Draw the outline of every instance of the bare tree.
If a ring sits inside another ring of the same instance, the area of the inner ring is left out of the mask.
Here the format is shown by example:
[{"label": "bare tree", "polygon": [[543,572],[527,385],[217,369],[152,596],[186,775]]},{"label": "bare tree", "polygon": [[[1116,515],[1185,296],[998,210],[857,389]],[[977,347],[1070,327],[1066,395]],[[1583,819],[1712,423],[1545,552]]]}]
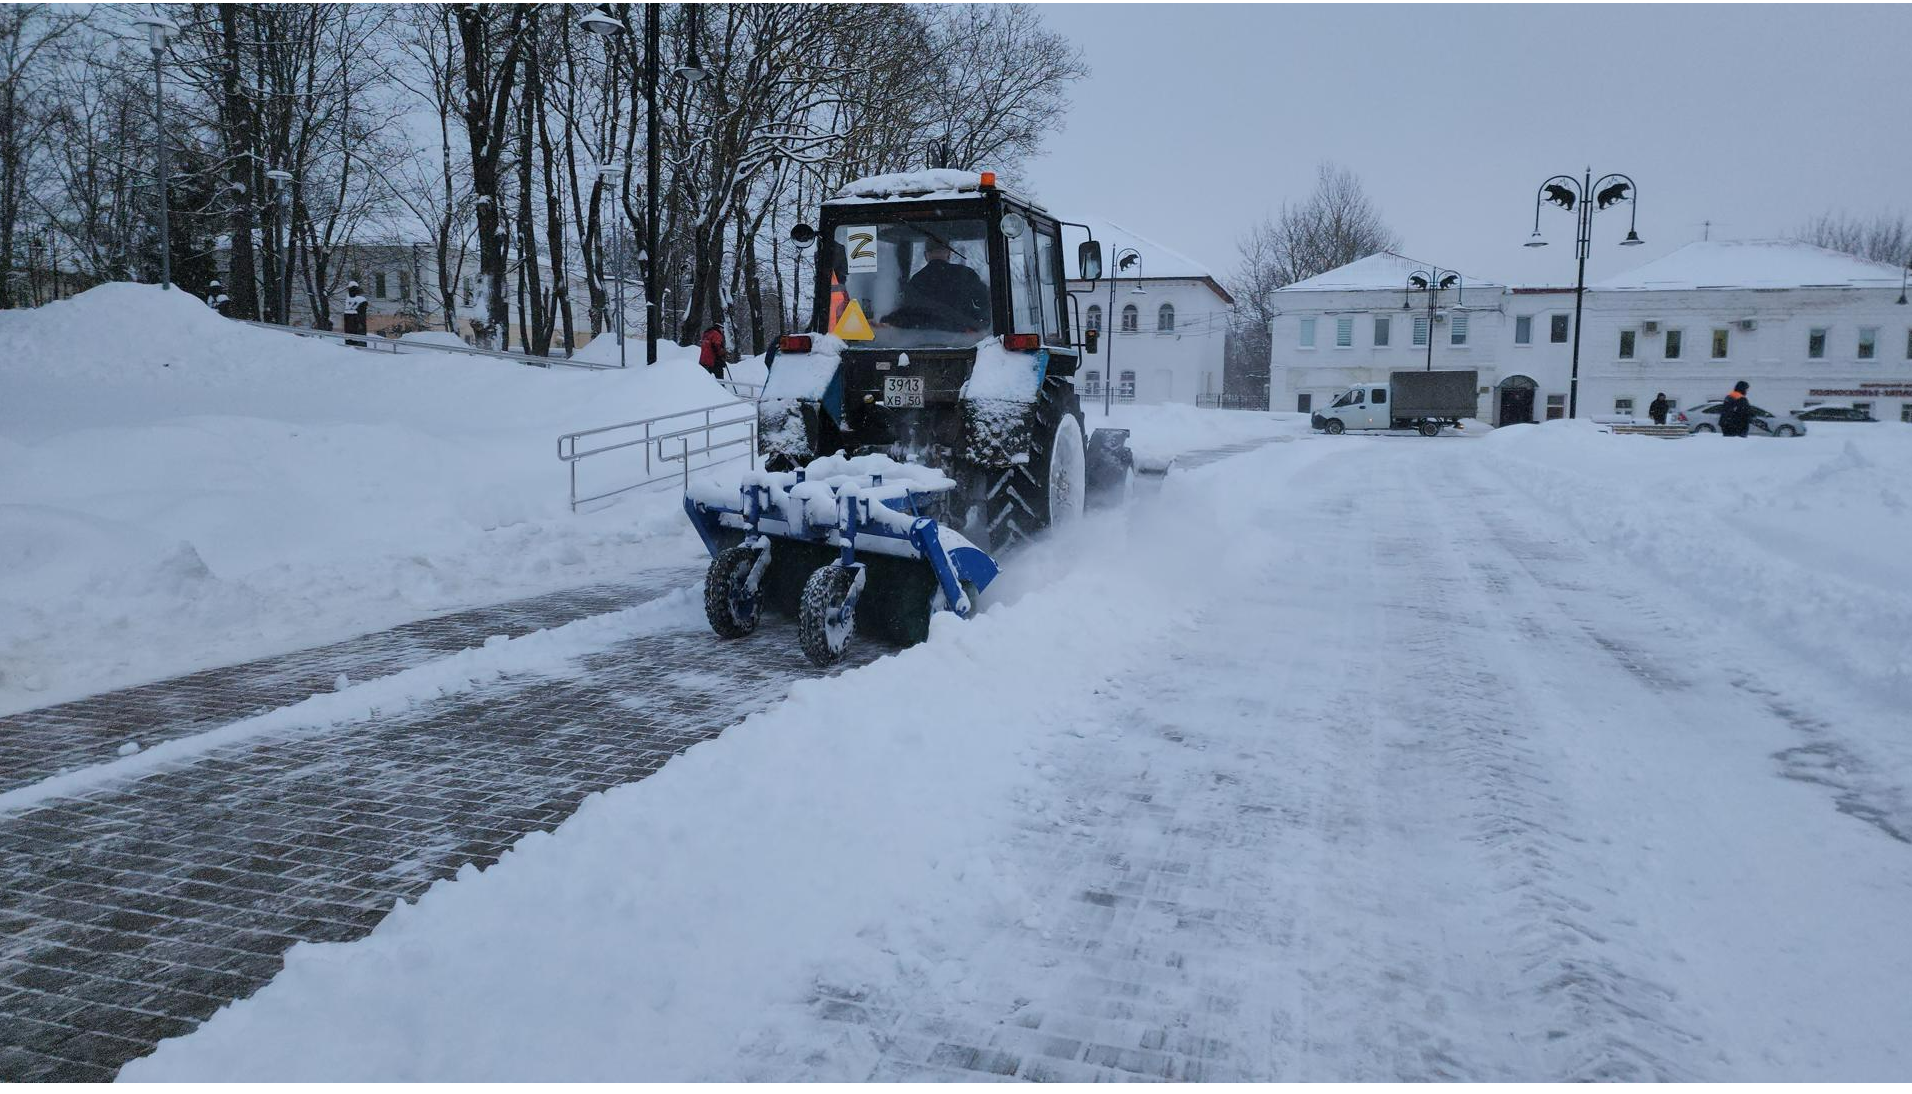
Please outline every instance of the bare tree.
[{"label": "bare tree", "polygon": [[1836,214],[1828,212],[1811,219],[1794,234],[1796,239],[1877,261],[1912,267],[1912,224],[1905,215],[1878,214],[1868,219],[1841,213]]},{"label": "bare tree", "polygon": [[1284,203],[1277,215],[1251,227],[1238,243],[1239,262],[1226,283],[1237,302],[1231,320],[1227,374],[1238,377],[1243,384],[1264,383],[1269,369],[1269,324],[1274,316],[1274,290],[1399,245],[1397,236],[1385,223],[1354,172],[1331,163],[1317,166],[1315,188],[1307,199],[1295,205]]}]

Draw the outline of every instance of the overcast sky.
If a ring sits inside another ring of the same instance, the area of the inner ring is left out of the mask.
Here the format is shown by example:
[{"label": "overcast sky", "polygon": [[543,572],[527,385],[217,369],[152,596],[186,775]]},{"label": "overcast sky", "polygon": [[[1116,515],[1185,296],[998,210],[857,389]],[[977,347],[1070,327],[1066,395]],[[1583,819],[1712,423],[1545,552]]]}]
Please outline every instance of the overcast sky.
[{"label": "overcast sky", "polygon": [[1710,218],[1713,239],[1781,236],[1820,210],[1912,212],[1912,6],[1211,6],[1051,4],[1042,9],[1049,24],[1085,49],[1093,75],[1077,85],[1066,128],[1025,172],[1032,189],[1059,215],[1090,210],[1227,272],[1236,260],[1234,242],[1246,224],[1309,192],[1316,163],[1328,159],[1356,170],[1409,255],[1496,281],[1573,283],[1573,218],[1550,206],[1541,211],[1547,248],[1527,250],[1536,186],[1551,173],[1620,171],[1638,180],[1640,248],[1614,246],[1627,229],[1625,206],[1596,215],[1590,282],[1698,239]]}]

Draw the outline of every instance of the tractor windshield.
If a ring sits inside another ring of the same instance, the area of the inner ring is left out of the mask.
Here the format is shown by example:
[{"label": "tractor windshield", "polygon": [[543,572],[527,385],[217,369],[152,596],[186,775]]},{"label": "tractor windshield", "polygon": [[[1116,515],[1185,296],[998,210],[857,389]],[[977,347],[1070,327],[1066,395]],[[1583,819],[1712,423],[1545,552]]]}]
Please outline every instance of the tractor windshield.
[{"label": "tractor windshield", "polygon": [[985,220],[965,219],[842,225],[835,228],[831,278],[830,330],[854,345],[869,348],[968,347],[993,331]]}]

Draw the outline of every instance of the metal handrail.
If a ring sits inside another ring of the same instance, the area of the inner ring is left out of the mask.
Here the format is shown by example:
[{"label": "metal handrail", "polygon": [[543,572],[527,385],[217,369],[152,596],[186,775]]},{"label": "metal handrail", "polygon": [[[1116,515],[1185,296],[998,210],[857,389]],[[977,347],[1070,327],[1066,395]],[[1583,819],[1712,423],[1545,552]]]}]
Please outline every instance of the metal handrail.
[{"label": "metal handrail", "polygon": [[395,339],[376,334],[353,334],[251,320],[239,320],[249,325],[305,337],[327,338],[347,343],[360,348],[386,349],[395,354],[407,352],[427,352],[450,353],[506,360],[549,368],[555,365],[592,370],[617,370],[619,366],[558,357],[550,357],[468,346],[458,347],[429,344],[404,344],[401,339]]},{"label": "metal handrail", "polygon": [[[657,464],[681,463],[684,489],[688,490],[690,473],[746,456],[755,467],[757,448],[757,417],[755,404],[740,401],[703,407],[564,434],[557,438],[557,457],[568,466],[570,508],[575,512],[579,505],[611,497],[676,477],[678,472],[659,472]],[[640,481],[589,496],[578,496],[577,463],[589,457],[639,446],[644,447],[644,478]],[[579,439],[628,430],[641,430],[640,436],[579,450]],[[693,467],[691,458],[739,446],[746,446],[746,452]],[[715,432],[736,427],[748,427],[742,436],[720,439],[715,437]],[[692,449],[691,438],[700,434],[704,437],[702,446]],[[677,452],[666,452],[665,443],[678,440]],[[735,414],[719,419],[713,416],[726,410]]]}]

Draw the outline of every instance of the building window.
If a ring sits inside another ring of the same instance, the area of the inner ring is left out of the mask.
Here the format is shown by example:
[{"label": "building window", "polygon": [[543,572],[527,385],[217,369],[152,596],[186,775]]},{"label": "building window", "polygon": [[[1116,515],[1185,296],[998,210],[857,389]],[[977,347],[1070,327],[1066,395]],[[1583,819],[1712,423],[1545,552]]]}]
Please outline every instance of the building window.
[{"label": "building window", "polygon": [[1906,358],[1912,361],[1912,329],[1908,329],[1907,333],[1906,350]]},{"label": "building window", "polygon": [[1175,311],[1173,305],[1169,303],[1163,303],[1158,310],[1158,317],[1157,330],[1162,331],[1173,331],[1175,327]]},{"label": "building window", "polygon": [[1872,402],[1853,402],[1851,405],[1854,410],[1862,413],[1870,417],[1873,406]]},{"label": "building window", "polygon": [[[1312,403],[1312,393],[1299,393],[1297,396],[1297,404],[1296,408],[1298,413],[1311,413]],[[1908,413],[1912,413],[1912,404],[1908,404]]]},{"label": "building window", "polygon": [[[1389,316],[1375,316],[1373,327],[1373,345],[1377,347],[1387,347],[1390,343],[1390,335],[1391,321]],[[1912,339],[1909,339],[1909,345],[1912,345]]]},{"label": "building window", "polygon": [[1633,414],[1635,404],[1633,398],[1616,398],[1614,402],[1614,413],[1617,415],[1625,415],[1629,416]]},{"label": "building window", "polygon": [[1121,331],[1126,332],[1136,332],[1138,328],[1138,309],[1134,304],[1124,305],[1121,315]]},{"label": "building window", "polygon": [[1555,344],[1563,344],[1568,341],[1569,333],[1569,316],[1565,314],[1550,315],[1550,341]]},{"label": "building window", "polygon": [[1316,320],[1312,318],[1302,318],[1299,322],[1299,339],[1298,344],[1300,348],[1315,348],[1315,332]]},{"label": "building window", "polygon": [[1087,310],[1085,320],[1085,329],[1091,331],[1100,331],[1102,327],[1102,308],[1098,305],[1091,305]]},{"label": "building window", "polygon": [[1912,402],[1902,403],[1901,410],[1901,421],[1912,425]]},{"label": "building window", "polygon": [[1428,317],[1424,316],[1414,317],[1411,342],[1416,347],[1428,345],[1429,334]]},{"label": "building window", "polygon": [[1097,370],[1088,370],[1084,376],[1084,393],[1091,396],[1101,395],[1101,372]]},{"label": "building window", "polygon": [[1634,359],[1636,355],[1636,332],[1632,330],[1621,330],[1619,334],[1619,348],[1618,355],[1620,359]]},{"label": "building window", "polygon": [[387,279],[385,271],[377,271],[374,276],[375,297],[379,299],[387,299]]},{"label": "building window", "polygon": [[409,301],[411,297],[410,273],[405,271],[400,271],[397,276],[399,295],[399,299]]},{"label": "building window", "polygon": [[1532,316],[1517,316],[1515,322],[1514,344],[1519,345],[1530,345],[1532,340]]},{"label": "building window", "polygon": [[1450,344],[1460,346],[1466,345],[1468,337],[1468,317],[1464,314],[1457,313],[1452,316],[1450,324]]},{"label": "building window", "polygon": [[1135,399],[1136,387],[1136,373],[1131,370],[1125,370],[1119,373],[1119,383],[1116,394],[1118,401],[1131,402]]},{"label": "building window", "polygon": [[1711,338],[1711,358],[1716,359],[1723,359],[1728,356],[1729,334],[1727,330],[1722,328],[1713,328]]},{"label": "building window", "polygon": [[1335,344],[1337,348],[1350,348],[1352,344],[1352,337],[1353,321],[1352,317],[1340,317],[1336,319]]},{"label": "building window", "polygon": [[1813,359],[1824,359],[1828,332],[1827,328],[1811,328],[1809,333],[1808,348],[1808,358]]},{"label": "building window", "polygon": [[1864,360],[1876,358],[1878,327],[1862,327],[1859,331],[1857,350],[1858,358]]},{"label": "building window", "polygon": [[471,279],[468,277],[463,279],[461,285],[462,305],[467,308],[473,307],[473,296]]},{"label": "building window", "polygon": [[1549,394],[1546,400],[1546,420],[1558,420],[1565,418],[1566,404],[1566,396],[1562,394]]},{"label": "building window", "polygon": [[1676,329],[1670,329],[1665,332],[1665,350],[1664,355],[1667,360],[1675,360],[1681,357],[1683,331]]}]

